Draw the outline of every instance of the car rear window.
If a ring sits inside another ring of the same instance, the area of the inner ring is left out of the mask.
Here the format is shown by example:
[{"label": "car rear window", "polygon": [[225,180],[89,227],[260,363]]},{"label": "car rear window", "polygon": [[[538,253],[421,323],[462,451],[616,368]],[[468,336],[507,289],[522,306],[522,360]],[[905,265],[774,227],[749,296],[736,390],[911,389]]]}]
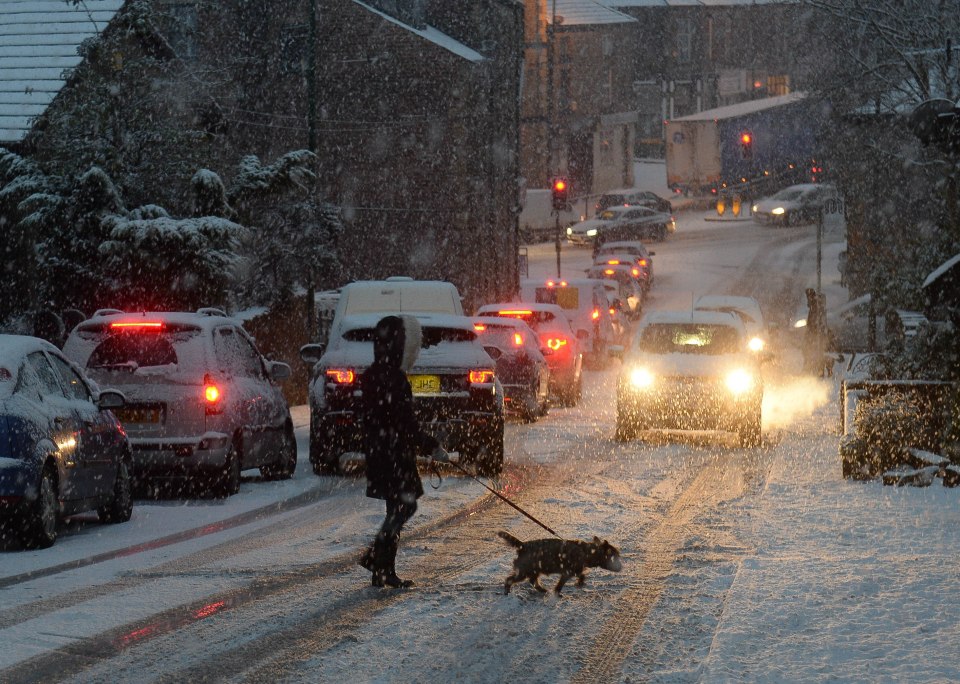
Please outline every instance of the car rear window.
[{"label": "car rear window", "polygon": [[725,325],[712,325],[691,323],[687,324],[652,324],[642,330],[639,340],[640,351],[656,354],[668,354],[673,353],[718,355],[735,353],[741,350],[740,337],[736,329]]},{"label": "car rear window", "polygon": [[[466,329],[437,327],[430,326],[422,328],[423,346],[431,346],[443,342],[470,342],[476,339],[475,333]],[[353,342],[373,342],[375,338],[375,328],[358,328],[346,331],[343,335],[345,340]]]},{"label": "car rear window", "polygon": [[478,336],[483,344],[489,346],[493,346],[503,350],[508,350],[515,349],[523,345],[523,333],[515,328],[508,326],[501,326],[486,324],[484,329],[479,332]]},{"label": "car rear window", "polygon": [[108,333],[108,337],[98,344],[90,356],[86,364],[88,369],[135,371],[140,368],[176,365],[180,362],[178,351],[190,340],[200,334],[200,328],[192,326],[166,326],[161,330],[126,330]]}]

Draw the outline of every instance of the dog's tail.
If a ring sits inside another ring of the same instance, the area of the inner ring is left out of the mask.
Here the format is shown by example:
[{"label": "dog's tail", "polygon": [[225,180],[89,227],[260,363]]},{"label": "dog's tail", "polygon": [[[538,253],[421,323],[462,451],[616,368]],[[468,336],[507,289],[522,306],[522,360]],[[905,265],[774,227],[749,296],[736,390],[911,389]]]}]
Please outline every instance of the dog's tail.
[{"label": "dog's tail", "polygon": [[511,546],[517,548],[521,548],[523,544],[520,540],[515,537],[504,531],[500,531],[496,534]]}]

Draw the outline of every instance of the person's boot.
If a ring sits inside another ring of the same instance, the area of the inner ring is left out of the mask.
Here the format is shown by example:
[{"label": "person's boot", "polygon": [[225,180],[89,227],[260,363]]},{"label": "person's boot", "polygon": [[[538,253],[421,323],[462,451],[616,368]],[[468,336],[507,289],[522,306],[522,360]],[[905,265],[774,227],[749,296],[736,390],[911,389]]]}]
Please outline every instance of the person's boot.
[{"label": "person's boot", "polygon": [[367,548],[358,560],[358,564],[365,569],[374,573],[376,569],[375,558],[373,548]]}]

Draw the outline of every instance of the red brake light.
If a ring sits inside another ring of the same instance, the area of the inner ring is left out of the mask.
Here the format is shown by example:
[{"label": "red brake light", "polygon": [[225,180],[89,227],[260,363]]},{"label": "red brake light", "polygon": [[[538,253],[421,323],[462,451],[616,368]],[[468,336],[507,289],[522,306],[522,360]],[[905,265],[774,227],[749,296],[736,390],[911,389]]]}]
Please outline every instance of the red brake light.
[{"label": "red brake light", "polygon": [[203,397],[206,403],[206,414],[217,414],[222,411],[223,403],[223,393],[219,386],[214,381],[210,374],[206,374],[203,379]]},{"label": "red brake light", "polygon": [[633,269],[632,270],[632,275],[636,277],[640,275],[640,270],[636,268],[635,268]]},{"label": "red brake light", "polygon": [[555,284],[553,280],[549,280],[546,282],[546,286],[549,287],[554,287]]},{"label": "red brake light", "polygon": [[648,265],[648,263],[647,259],[640,259],[639,261],[639,265],[644,267]]},{"label": "red brake light", "polygon": [[611,307],[609,310],[609,312],[611,316],[615,316],[615,309]]},{"label": "red brake light", "polygon": [[616,259],[611,259],[607,261],[607,264],[614,265],[619,265],[620,263],[620,261]]},{"label": "red brake light", "polygon": [[533,314],[532,310],[500,310],[497,315],[506,316],[529,316]]},{"label": "red brake light", "polygon": [[523,336],[519,333],[514,333],[514,345],[518,347],[523,346]]},{"label": "red brake light", "polygon": [[136,329],[158,331],[163,328],[163,322],[159,321],[117,321],[110,324],[111,329]]},{"label": "red brake light", "polygon": [[597,321],[600,317],[600,313],[599,309],[594,309],[591,315],[592,319]]},{"label": "red brake light", "polygon": [[493,382],[494,376],[494,372],[491,370],[471,370],[469,373],[469,380],[471,384],[488,384]]},{"label": "red brake light", "polygon": [[567,340],[563,338],[549,338],[547,341],[547,347],[555,351],[557,351],[564,346],[568,344]]},{"label": "red brake light", "polygon": [[616,272],[615,271],[614,269],[605,269],[604,272],[604,274],[608,275],[612,275]]},{"label": "red brake light", "polygon": [[474,325],[474,329],[479,332],[482,332],[486,330],[486,325],[481,323],[475,323]]},{"label": "red brake light", "polygon": [[356,378],[354,371],[351,369],[327,369],[326,374],[328,380],[336,384],[347,385],[352,384]]}]

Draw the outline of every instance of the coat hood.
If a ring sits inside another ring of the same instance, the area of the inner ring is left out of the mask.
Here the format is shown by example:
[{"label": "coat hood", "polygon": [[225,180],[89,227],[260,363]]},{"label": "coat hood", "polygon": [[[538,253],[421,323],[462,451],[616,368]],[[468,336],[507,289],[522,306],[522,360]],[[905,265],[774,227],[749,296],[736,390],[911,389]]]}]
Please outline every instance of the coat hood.
[{"label": "coat hood", "polygon": [[374,362],[384,363],[407,372],[412,368],[418,357],[422,340],[421,327],[419,322],[414,316],[387,316],[380,320],[376,326],[374,344]]}]

